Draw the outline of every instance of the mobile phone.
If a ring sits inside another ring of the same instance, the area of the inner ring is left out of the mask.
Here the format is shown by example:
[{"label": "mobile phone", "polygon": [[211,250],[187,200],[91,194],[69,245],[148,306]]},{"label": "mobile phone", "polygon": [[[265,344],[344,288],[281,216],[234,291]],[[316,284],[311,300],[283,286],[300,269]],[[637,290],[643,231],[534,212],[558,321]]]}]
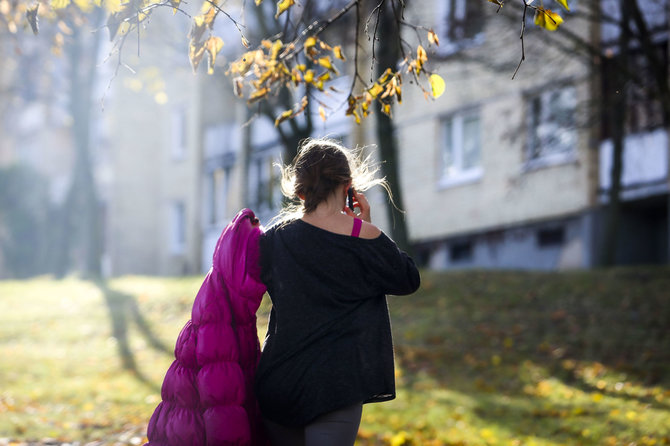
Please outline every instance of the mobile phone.
[{"label": "mobile phone", "polygon": [[354,206],[353,201],[354,195],[354,191],[353,187],[349,187],[347,193],[347,203],[349,208],[353,211],[354,211]]}]

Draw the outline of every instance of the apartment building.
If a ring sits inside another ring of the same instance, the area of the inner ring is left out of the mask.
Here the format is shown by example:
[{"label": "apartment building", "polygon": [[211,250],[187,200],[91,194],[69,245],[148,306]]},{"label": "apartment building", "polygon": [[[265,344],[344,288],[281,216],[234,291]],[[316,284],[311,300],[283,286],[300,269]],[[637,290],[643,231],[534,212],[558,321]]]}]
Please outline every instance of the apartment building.
[{"label": "apartment building", "polygon": [[[428,49],[432,67],[447,81],[446,93],[436,101],[427,101],[408,84],[402,105],[393,110],[410,239],[418,260],[431,268],[519,268],[534,269],[587,268],[598,266],[606,220],[612,145],[598,102],[607,84],[607,61],[595,61],[556,46],[529,18],[525,39],[526,59],[512,81],[511,77],[521,56],[519,33],[522,16],[511,8],[497,13],[493,4],[463,0],[435,1],[432,8],[423,3],[410,5],[408,20],[433,26],[440,38],[440,47]],[[233,96],[230,81],[220,74],[195,76],[175,64],[170,70],[172,81],[161,90],[169,100],[151,93],[152,72],[117,79],[109,118],[111,182],[106,199],[107,274],[186,274],[207,271],[215,243],[223,228],[241,207],[252,207],[264,224],[269,222],[281,205],[277,162],[283,161],[281,140],[272,122]],[[668,148],[667,117],[658,110],[658,104],[640,95],[631,103],[624,156],[622,216],[617,263],[662,263],[668,261]],[[342,113],[331,116],[325,124],[315,115],[314,136],[326,135],[341,139],[350,146],[374,143],[373,118],[358,126]],[[616,39],[616,30],[585,19],[579,14],[585,1],[573,4],[563,27],[586,41],[610,46]],[[653,14],[654,38],[661,54],[667,54],[667,17],[664,9]],[[383,194],[372,194],[375,222],[389,233]],[[144,82],[143,88],[135,90],[138,78]]]},{"label": "apartment building", "polygon": [[[604,232],[612,148],[598,101],[607,85],[608,71],[607,60],[596,60],[565,50],[529,20],[524,37],[526,58],[514,79],[510,79],[522,55],[520,43],[521,11],[512,7],[498,13],[491,4],[460,0],[435,1],[433,7],[413,8],[411,14],[416,22],[432,23],[440,38],[440,46],[428,54],[447,84],[445,95],[428,107],[422,99],[411,95],[396,112],[409,231],[419,259],[433,268],[524,268],[533,269],[586,268],[598,265]],[[668,261],[668,147],[667,118],[651,98],[640,97],[630,101],[624,155],[622,216],[617,247],[617,263],[663,263]],[[616,51],[617,30],[583,18],[587,1],[572,2],[563,27],[578,39]],[[667,72],[667,13],[665,5],[648,12],[647,18]]]}]

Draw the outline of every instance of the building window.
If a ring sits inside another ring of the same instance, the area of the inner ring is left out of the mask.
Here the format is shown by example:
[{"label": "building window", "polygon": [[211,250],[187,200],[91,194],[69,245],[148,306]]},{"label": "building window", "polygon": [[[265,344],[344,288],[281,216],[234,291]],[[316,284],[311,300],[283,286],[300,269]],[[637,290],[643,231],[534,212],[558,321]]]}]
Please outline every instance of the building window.
[{"label": "building window", "polygon": [[180,201],[176,201],[171,204],[170,213],[170,247],[171,253],[176,255],[184,253],[186,241],[186,216],[184,203]]},{"label": "building window", "polygon": [[187,131],[186,114],[184,108],[179,108],[174,110],[173,109],[171,123],[171,134],[172,138],[171,145],[172,148],[171,153],[173,160],[182,160],[186,157],[187,149]]},{"label": "building window", "polygon": [[437,3],[438,7],[436,14],[439,19],[437,28],[440,36],[444,43],[442,46],[452,51],[462,48],[465,44],[474,42],[478,36],[483,36],[483,29],[485,21],[484,6],[478,2],[470,0],[444,0]]},{"label": "building window", "polygon": [[207,223],[213,225],[226,220],[228,208],[228,202],[230,190],[230,186],[231,166],[226,166],[221,168],[217,168],[210,172],[207,178],[207,197],[208,203],[206,207],[207,211]]},{"label": "building window", "polygon": [[275,160],[271,151],[264,153],[252,160],[249,175],[250,186],[249,190],[250,196],[250,201],[253,207],[258,210],[257,213],[265,214],[270,213],[278,209],[281,203],[280,174],[278,167],[274,165]]},{"label": "building window", "polygon": [[556,227],[554,228],[547,228],[538,230],[536,234],[536,238],[537,246],[541,248],[545,248],[561,246],[564,244],[565,236],[565,231],[564,227]]},{"label": "building window", "polygon": [[451,243],[449,250],[449,255],[451,263],[456,263],[472,261],[473,257],[473,245],[471,240],[467,240]]},{"label": "building window", "polygon": [[440,161],[440,185],[444,187],[464,182],[475,181],[482,176],[481,157],[481,125],[478,111],[456,114],[443,121],[442,130]]},{"label": "building window", "polygon": [[572,161],[575,157],[577,140],[576,116],[576,92],[573,86],[569,87],[547,90],[529,98],[528,103],[528,131],[527,164],[531,167],[537,167],[548,164]]}]

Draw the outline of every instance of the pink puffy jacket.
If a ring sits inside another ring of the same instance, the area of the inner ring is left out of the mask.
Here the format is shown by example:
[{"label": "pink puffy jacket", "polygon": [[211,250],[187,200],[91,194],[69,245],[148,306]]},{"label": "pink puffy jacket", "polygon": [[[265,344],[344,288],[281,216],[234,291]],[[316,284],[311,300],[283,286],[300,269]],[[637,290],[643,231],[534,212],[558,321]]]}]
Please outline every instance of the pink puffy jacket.
[{"label": "pink puffy jacket", "polygon": [[212,268],[207,275],[194,301],[191,320],[184,326],[177,340],[174,361],[165,375],[161,395],[163,400],[154,411],[148,426],[148,446],[202,446],[206,445],[265,446],[269,443],[263,433],[258,406],[253,391],[254,376],[260,353],[260,348],[256,327],[256,313],[266,288],[260,281],[258,240],[262,231],[252,210],[243,209],[223,231],[215,248]]}]

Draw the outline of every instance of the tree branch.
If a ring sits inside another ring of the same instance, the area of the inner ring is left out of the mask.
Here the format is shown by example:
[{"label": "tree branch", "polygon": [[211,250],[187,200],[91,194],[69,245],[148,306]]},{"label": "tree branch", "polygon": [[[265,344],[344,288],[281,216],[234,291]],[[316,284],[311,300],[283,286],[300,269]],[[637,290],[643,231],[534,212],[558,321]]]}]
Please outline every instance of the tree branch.
[{"label": "tree branch", "polygon": [[336,14],[320,25],[318,20],[316,20],[303,30],[294,40],[287,44],[286,49],[279,57],[282,59],[287,59],[292,57],[300,51],[301,51],[303,47],[297,47],[297,43],[315,28],[319,26],[317,30],[311,35],[318,36],[325,29],[343,16],[354,6],[358,4],[361,0],[353,0],[346,5]]}]

